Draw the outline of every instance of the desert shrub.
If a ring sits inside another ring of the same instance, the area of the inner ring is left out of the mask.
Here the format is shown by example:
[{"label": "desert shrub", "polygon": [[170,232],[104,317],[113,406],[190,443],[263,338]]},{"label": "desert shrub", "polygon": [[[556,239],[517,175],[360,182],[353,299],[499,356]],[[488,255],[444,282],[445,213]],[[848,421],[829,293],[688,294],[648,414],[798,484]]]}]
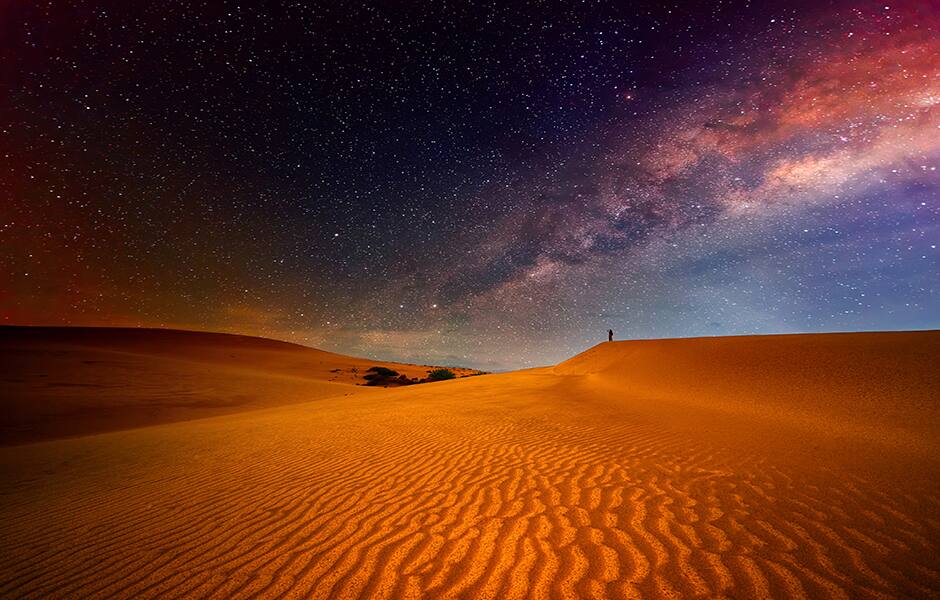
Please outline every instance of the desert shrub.
[{"label": "desert shrub", "polygon": [[[372,374],[375,376],[389,378],[398,376],[400,374],[398,372],[388,368],[379,366],[373,366],[368,369],[367,372]],[[367,374],[366,378],[369,379],[370,378]],[[373,379],[376,377],[372,377]]]},{"label": "desert shrub", "polygon": [[398,372],[388,368],[379,366],[373,366],[367,370],[363,377],[367,381],[366,386],[381,386],[410,385],[411,381],[406,375],[400,374]]},{"label": "desert shrub", "polygon": [[452,379],[456,377],[455,373],[448,369],[436,369],[429,372],[428,380],[433,381],[440,381],[445,380]]}]

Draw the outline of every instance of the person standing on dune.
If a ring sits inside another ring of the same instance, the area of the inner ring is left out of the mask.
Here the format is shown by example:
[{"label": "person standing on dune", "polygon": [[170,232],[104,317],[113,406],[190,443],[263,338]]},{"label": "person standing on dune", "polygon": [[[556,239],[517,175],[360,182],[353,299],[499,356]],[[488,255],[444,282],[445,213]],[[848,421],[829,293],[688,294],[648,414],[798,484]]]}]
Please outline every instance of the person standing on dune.
[{"label": "person standing on dune", "polygon": [[613,339],[613,333],[612,329],[609,329],[608,332],[608,341],[612,341]]}]

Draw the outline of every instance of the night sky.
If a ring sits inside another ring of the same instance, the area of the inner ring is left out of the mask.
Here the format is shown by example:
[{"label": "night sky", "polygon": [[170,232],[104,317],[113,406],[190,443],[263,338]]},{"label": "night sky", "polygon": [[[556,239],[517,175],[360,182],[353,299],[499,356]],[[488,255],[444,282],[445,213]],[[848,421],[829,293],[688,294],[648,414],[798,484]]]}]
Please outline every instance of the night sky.
[{"label": "night sky", "polygon": [[746,2],[386,3],[302,2],[24,2],[0,0],[0,323],[159,326],[265,335],[349,354],[496,370],[553,363],[605,339],[609,327],[619,339],[735,334],[938,328],[940,321],[940,6],[935,2]]}]

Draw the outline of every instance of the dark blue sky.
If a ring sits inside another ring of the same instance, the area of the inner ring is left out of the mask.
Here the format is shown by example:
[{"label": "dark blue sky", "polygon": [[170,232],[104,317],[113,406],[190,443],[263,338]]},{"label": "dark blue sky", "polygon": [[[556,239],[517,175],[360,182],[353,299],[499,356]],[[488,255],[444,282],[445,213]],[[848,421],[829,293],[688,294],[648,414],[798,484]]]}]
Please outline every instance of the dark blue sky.
[{"label": "dark blue sky", "polygon": [[0,318],[7,323],[146,325],[234,331],[283,338],[341,352],[497,369],[555,362],[603,338],[609,327],[621,338],[811,331],[934,328],[940,324],[940,202],[940,11],[929,2],[665,3],[455,4],[341,7],[338,3],[217,3],[201,8],[188,2],[0,3],[0,147],[3,151],[0,218]]}]

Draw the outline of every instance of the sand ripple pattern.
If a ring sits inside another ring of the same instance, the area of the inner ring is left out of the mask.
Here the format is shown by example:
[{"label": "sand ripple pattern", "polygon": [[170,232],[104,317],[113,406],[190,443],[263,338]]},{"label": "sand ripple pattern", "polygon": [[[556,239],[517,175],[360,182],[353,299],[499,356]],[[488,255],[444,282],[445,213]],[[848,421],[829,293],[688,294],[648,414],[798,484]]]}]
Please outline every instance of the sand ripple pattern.
[{"label": "sand ripple pattern", "polygon": [[761,455],[744,455],[680,435],[658,423],[611,417],[531,398],[554,393],[550,376],[526,379],[528,396],[483,380],[466,384],[460,397],[447,398],[431,389],[333,405],[323,402],[256,413],[0,450],[3,484],[0,499],[0,596],[7,598],[691,598],[699,597],[850,598],[930,597],[940,591],[940,500],[935,484],[914,482],[906,488],[885,489],[855,473],[832,473],[823,460],[817,469],[793,470]]}]

